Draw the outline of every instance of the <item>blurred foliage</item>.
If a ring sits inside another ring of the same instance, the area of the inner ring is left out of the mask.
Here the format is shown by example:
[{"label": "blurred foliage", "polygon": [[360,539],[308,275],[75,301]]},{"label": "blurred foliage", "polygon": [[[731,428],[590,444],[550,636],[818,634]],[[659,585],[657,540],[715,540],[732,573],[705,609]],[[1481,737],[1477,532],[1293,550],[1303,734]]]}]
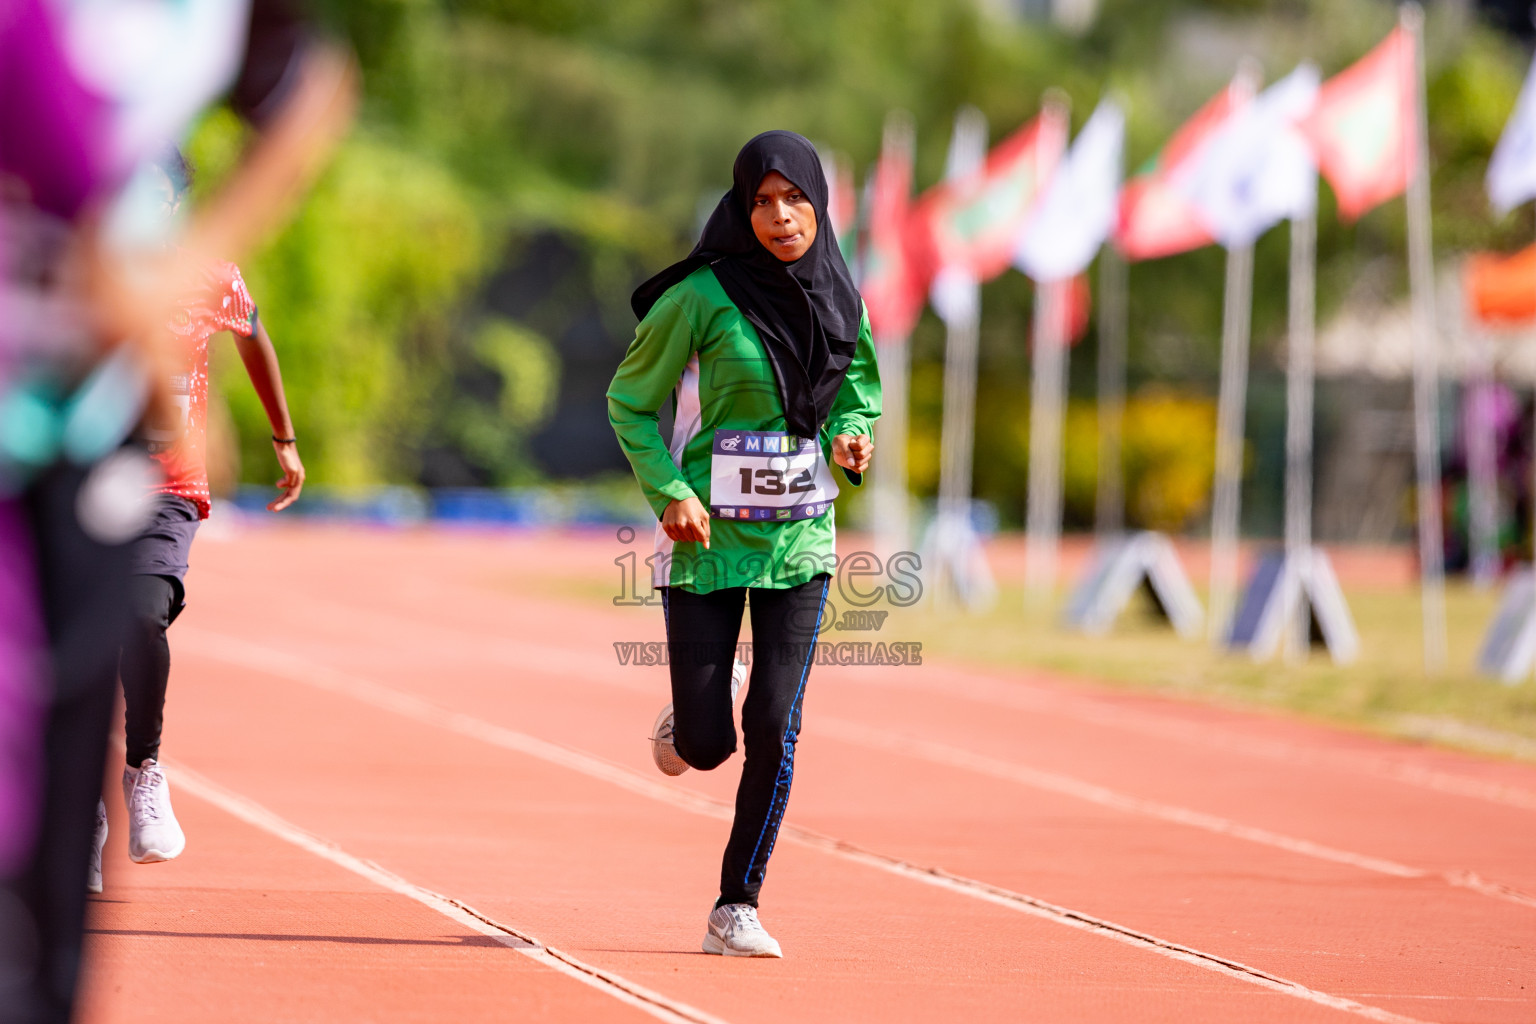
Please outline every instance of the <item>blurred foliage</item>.
[{"label": "blurred foliage", "polygon": [[[1128,166],[1138,166],[1251,55],[1272,81],[1306,58],[1331,74],[1360,56],[1392,29],[1396,9],[1384,0],[1106,0],[1096,26],[1081,38],[993,13],[1007,5],[955,0],[333,0],[321,7],[358,50],[367,92],[358,129],[295,223],[245,269],[280,351],[314,480],[332,483],[433,480],[432,460],[457,459],[478,482],[502,483],[536,476],[529,440],[548,416],[557,383],[562,405],[601,396],[600,367],[617,362],[632,328],[629,289],[692,245],[701,208],[728,185],[731,160],[743,140],[765,128],[790,127],[849,155],[862,171],[876,158],[885,113],[904,107],[917,121],[919,187],[939,178],[955,107],[970,102],[986,113],[995,141],[1035,114],[1045,88],[1064,89],[1078,125],[1106,93],[1122,97],[1129,113]],[[1436,241],[1441,257],[1466,249],[1522,245],[1532,232],[1529,213],[1493,221],[1480,185],[1487,158],[1516,97],[1526,61],[1517,41],[1480,23],[1464,2],[1430,4],[1428,34]],[[1201,400],[1214,392],[1221,311],[1222,252],[1210,249],[1130,268],[1132,383],[1160,382]],[[984,289],[977,493],[998,503],[1006,523],[1021,519],[1031,287],[1013,272]],[[1146,421],[1136,516],[1149,525],[1187,524],[1203,504],[1209,447],[1197,404],[1168,395],[1142,398]],[[1319,313],[1360,298],[1357,281],[1378,281],[1388,302],[1405,289],[1403,204],[1390,203],[1350,226],[1338,221],[1325,186],[1320,221]],[[590,295],[595,308],[572,317],[525,321],[497,297],[509,277],[549,235],[583,255],[546,292]],[[932,493],[942,327],[928,314],[914,335],[914,489]],[[1271,231],[1256,248],[1255,364],[1271,364],[1284,326],[1286,231]],[[246,474],[264,480],[264,422],[246,386],[224,381],[246,447]],[[228,115],[211,116],[191,147],[206,169],[228,165],[240,143]],[[1081,438],[1072,442],[1068,508],[1081,520],[1089,464]],[[1092,397],[1092,330],[1072,358],[1073,395]],[[560,439],[537,444],[544,472],[561,473]],[[571,373],[579,341],[582,375]]]},{"label": "blurred foliage", "polygon": [[543,421],[553,407],[561,365],[548,341],[535,332],[498,318],[485,321],[472,336],[472,344],[441,394],[434,396],[433,405],[443,410],[427,443],[455,452],[484,473],[486,482],[500,487],[531,482],[526,442],[528,430]]},{"label": "blurred foliage", "polygon": [[[267,249],[243,268],[261,317],[279,350],[290,405],[308,471],[316,482],[351,486],[410,477],[409,454],[440,408],[428,403],[450,364],[456,304],[484,264],[483,228],[475,206],[445,169],[407,150],[381,141],[363,129],[348,140],[294,222]],[[270,472],[269,427],[253,390],[229,370],[235,364],[227,348],[216,376],[242,437],[241,454],[247,477],[263,481]],[[219,152],[221,119],[207,123],[191,148],[195,160],[205,150]]]},{"label": "blurred foliage", "polygon": [[[1208,506],[1214,472],[1215,402],[1206,396],[1176,393],[1160,385],[1147,385],[1128,399],[1123,424],[1122,458],[1125,469],[1126,515],[1128,526],[1176,533],[1197,525]],[[1028,401],[1019,408],[1010,407],[977,423],[978,446],[975,474],[977,488],[1016,522],[1024,507],[1028,462]],[[1063,439],[1063,517],[1067,529],[1092,527],[1097,486],[1098,432],[1097,406],[1089,400],[1073,400],[1067,406]],[[939,439],[936,432],[914,436],[909,452],[911,480],[915,489],[925,493],[936,493],[939,473]],[[915,401],[926,413],[936,406],[942,383],[937,367],[924,367],[914,382]]]}]

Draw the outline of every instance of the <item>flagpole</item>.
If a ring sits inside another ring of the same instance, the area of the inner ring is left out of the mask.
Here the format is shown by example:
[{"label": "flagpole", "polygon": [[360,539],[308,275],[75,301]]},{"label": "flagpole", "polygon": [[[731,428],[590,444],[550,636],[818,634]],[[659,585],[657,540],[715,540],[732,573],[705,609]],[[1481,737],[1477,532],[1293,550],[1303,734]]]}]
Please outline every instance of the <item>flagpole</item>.
[{"label": "flagpole", "polygon": [[1027,496],[1025,583],[1026,605],[1034,609],[1048,607],[1054,590],[1062,513],[1061,474],[1063,403],[1066,380],[1066,290],[1071,286],[1069,280],[1037,282],[1032,368],[1028,490]]},{"label": "flagpole", "polygon": [[[1285,493],[1285,562],[1287,571],[1295,574],[1310,555],[1311,543],[1313,431],[1315,377],[1314,355],[1315,319],[1316,218],[1315,204],[1305,215],[1291,219],[1287,371],[1287,469]],[[1311,611],[1302,587],[1289,591],[1297,595],[1296,607],[1291,609],[1283,647],[1288,660],[1302,660],[1308,649]]]},{"label": "flagpole", "polygon": [[[947,328],[945,353],[938,513],[934,531],[938,575],[953,587],[953,595],[969,608],[989,600],[990,580],[975,580],[973,560],[978,553],[971,518],[971,500],[974,447],[974,420],[979,337],[979,284],[969,272],[944,267],[937,284],[949,293],[943,312]],[[975,107],[963,107],[957,114],[946,178],[958,179],[978,171],[985,157],[987,133],[985,116]],[[940,601],[951,596],[939,586]]]},{"label": "flagpole", "polygon": [[[1240,496],[1252,302],[1253,250],[1251,241],[1228,247],[1227,251],[1213,492],[1210,559],[1210,601],[1209,638],[1218,645],[1226,639],[1235,600],[1240,522]],[[1262,72],[1254,58],[1244,57],[1230,88],[1239,91],[1245,103],[1253,98]]]},{"label": "flagpole", "polygon": [[1211,535],[1210,596],[1210,639],[1217,644],[1224,642],[1235,602],[1246,390],[1248,372],[1253,256],[1252,244],[1242,244],[1227,249],[1221,368],[1218,403],[1214,490]]},{"label": "flagpole", "polygon": [[1465,439],[1467,461],[1469,565],[1472,582],[1479,589],[1486,589],[1495,581],[1497,574],[1497,423],[1494,410],[1495,394],[1493,355],[1488,335],[1474,325],[1468,325],[1470,366],[1464,391],[1464,403],[1461,421]]},{"label": "flagpole", "polygon": [[[1035,313],[1035,345],[1032,353],[1031,418],[1026,522],[1025,605],[1048,610],[1054,595],[1062,516],[1062,444],[1067,357],[1067,301],[1071,278],[1037,282]],[[1069,102],[1067,95],[1053,88],[1044,96],[1042,116],[1053,111],[1065,127]]]},{"label": "flagpole", "polygon": [[1424,665],[1427,672],[1436,673],[1445,669],[1447,643],[1444,598],[1443,533],[1440,480],[1437,340],[1435,336],[1434,284],[1426,97],[1422,7],[1409,2],[1400,8],[1400,25],[1409,35],[1414,48],[1416,112],[1413,122],[1415,131],[1415,168],[1408,185],[1407,202],[1410,284],[1414,314],[1414,399],[1419,559],[1421,572]]},{"label": "flagpole", "polygon": [[876,512],[877,542],[886,558],[906,549],[910,541],[907,450],[910,364],[910,349],[908,336],[891,336],[878,339],[877,350],[882,398],[882,413],[874,428],[880,460],[880,470],[874,476],[874,497]]},{"label": "flagpole", "polygon": [[[882,415],[874,427],[881,468],[873,475],[874,501],[877,545],[886,558],[907,549],[911,542],[910,503],[907,450],[909,425],[910,335],[892,333],[876,337],[882,392]],[[882,163],[887,154],[901,152],[910,168],[915,144],[915,134],[912,119],[904,113],[893,113],[887,118],[882,145]]]},{"label": "flagpole", "polygon": [[1101,545],[1124,532],[1125,507],[1122,446],[1126,388],[1127,336],[1127,263],[1113,245],[1106,245],[1100,256],[1097,371],[1098,401],[1098,466],[1095,515],[1096,535]]}]

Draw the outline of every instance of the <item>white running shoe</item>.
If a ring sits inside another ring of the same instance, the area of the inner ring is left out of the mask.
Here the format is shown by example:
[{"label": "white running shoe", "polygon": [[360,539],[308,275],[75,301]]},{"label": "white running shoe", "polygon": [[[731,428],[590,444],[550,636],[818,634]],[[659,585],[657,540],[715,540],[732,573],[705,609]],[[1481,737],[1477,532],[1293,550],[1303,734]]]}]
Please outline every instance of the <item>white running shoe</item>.
[{"label": "white running shoe", "polygon": [[660,771],[667,776],[678,776],[687,771],[689,766],[677,753],[675,745],[675,723],[673,703],[668,703],[661,711],[654,725],[651,739],[653,760]]},{"label": "white running shoe", "polygon": [[87,892],[98,894],[103,892],[102,859],[103,848],[108,836],[108,821],[104,801],[99,800],[98,804],[93,842],[87,873]]},{"label": "white running shoe", "polygon": [[725,956],[782,958],[780,944],[767,933],[759,921],[756,908],[746,904],[729,904],[713,909],[708,918],[707,931],[701,947],[705,953]]},{"label": "white running shoe", "polygon": [[126,767],[122,779],[129,820],[129,856],[136,863],[152,863],[172,860],[183,852],[186,842],[184,834],[175,817],[171,803],[168,783],[162,767],[153,759],[147,759],[139,769]]},{"label": "white running shoe", "polygon": [[731,699],[733,707],[740,692],[747,682],[749,675],[749,666],[744,662],[738,659],[733,662],[731,677]]}]

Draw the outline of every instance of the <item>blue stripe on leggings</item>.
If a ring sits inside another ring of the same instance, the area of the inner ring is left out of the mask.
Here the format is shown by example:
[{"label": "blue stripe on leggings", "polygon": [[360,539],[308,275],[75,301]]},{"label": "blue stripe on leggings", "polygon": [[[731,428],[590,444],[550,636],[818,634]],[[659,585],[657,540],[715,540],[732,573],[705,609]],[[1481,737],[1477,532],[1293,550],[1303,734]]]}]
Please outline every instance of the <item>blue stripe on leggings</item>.
[{"label": "blue stripe on leggings", "polygon": [[[797,735],[795,724],[799,714],[809,670],[814,661],[817,633],[813,633],[813,639],[808,649],[807,657],[783,739],[785,748],[776,780],[774,796],[748,865],[742,884],[751,885],[750,877],[765,836],[770,840],[764,859],[765,863],[771,855],[793,778],[793,752]],[[814,629],[819,629],[831,578],[825,580]]]}]

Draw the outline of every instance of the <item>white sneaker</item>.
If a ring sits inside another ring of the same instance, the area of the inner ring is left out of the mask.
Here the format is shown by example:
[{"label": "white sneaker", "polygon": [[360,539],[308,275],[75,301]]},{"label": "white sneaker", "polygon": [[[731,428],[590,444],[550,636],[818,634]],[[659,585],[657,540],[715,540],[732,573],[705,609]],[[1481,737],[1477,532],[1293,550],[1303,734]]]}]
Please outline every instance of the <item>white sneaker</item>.
[{"label": "white sneaker", "polygon": [[87,892],[99,894],[103,891],[102,860],[103,849],[108,835],[108,822],[104,801],[99,800],[96,815],[96,822],[92,848],[87,870]]},{"label": "white sneaker", "polygon": [[744,662],[738,659],[733,662],[731,678],[731,700],[734,705],[741,690],[747,683],[749,675],[749,666]]},{"label": "white sneaker", "polygon": [[168,783],[162,767],[149,758],[140,769],[125,768],[122,781],[129,818],[129,856],[136,863],[152,863],[172,860],[183,852],[186,842],[184,834],[175,817],[170,800]]},{"label": "white sneaker", "polygon": [[768,934],[759,921],[756,908],[746,904],[728,904],[713,909],[708,918],[707,931],[702,944],[703,951],[709,954],[746,957],[783,957],[779,943]]},{"label": "white sneaker", "polygon": [[687,771],[689,766],[677,753],[675,745],[675,723],[673,703],[664,706],[654,724],[651,739],[653,760],[660,771],[667,776],[678,776]]}]

